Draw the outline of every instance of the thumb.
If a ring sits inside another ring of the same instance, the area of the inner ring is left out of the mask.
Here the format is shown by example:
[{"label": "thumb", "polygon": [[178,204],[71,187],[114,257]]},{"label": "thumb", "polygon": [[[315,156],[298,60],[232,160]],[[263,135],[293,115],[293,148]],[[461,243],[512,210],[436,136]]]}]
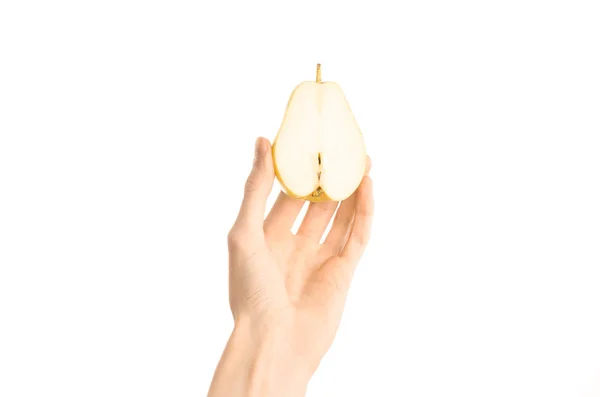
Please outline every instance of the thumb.
[{"label": "thumb", "polygon": [[269,142],[266,138],[259,137],[256,141],[255,146],[255,153],[253,165],[251,172],[246,181],[243,200],[236,223],[242,227],[262,231],[266,202],[272,188],[274,177],[274,171],[271,153],[271,146]]}]

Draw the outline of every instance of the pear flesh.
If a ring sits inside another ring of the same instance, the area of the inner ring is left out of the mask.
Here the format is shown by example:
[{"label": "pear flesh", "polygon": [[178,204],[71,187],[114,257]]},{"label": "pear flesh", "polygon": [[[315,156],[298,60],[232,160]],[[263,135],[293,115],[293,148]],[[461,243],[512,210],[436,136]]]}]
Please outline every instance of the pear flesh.
[{"label": "pear flesh", "polygon": [[298,85],[291,95],[282,124],[273,144],[273,156],[277,177],[287,194],[293,197],[311,201],[344,200],[356,190],[362,179],[366,165],[366,150],[363,137],[343,92],[337,83],[331,82],[305,81]]}]

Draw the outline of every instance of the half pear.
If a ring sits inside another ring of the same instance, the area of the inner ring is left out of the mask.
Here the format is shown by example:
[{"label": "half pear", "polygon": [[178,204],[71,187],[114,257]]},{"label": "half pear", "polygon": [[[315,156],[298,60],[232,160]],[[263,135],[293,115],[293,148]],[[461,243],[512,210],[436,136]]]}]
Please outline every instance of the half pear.
[{"label": "half pear", "polygon": [[356,190],[364,176],[367,158],[364,140],[350,107],[340,86],[334,82],[322,82],[320,78],[320,65],[317,65],[317,80],[301,82],[291,94],[282,123],[273,144],[273,158],[277,178],[287,194],[295,198],[312,201],[343,200],[347,198]]}]

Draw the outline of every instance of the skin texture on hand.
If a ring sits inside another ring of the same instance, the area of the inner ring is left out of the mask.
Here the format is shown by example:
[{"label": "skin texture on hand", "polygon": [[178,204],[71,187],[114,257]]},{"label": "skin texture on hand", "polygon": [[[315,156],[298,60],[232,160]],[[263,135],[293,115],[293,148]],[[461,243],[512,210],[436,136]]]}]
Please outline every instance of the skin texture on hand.
[{"label": "skin texture on hand", "polygon": [[311,203],[296,234],[290,231],[304,203],[281,192],[265,220],[266,201],[273,187],[274,170],[269,141],[260,137],[256,142],[254,165],[245,185],[244,197],[238,216],[228,235],[229,259],[229,299],[234,321],[234,329],[216,370],[207,397],[270,396],[303,396],[308,382],[333,341],[340,322],[346,298],[355,269],[369,241],[374,206],[371,180],[368,174],[370,160],[361,184],[354,194],[340,204],[330,231],[322,245],[320,241],[337,207],[337,202]]}]

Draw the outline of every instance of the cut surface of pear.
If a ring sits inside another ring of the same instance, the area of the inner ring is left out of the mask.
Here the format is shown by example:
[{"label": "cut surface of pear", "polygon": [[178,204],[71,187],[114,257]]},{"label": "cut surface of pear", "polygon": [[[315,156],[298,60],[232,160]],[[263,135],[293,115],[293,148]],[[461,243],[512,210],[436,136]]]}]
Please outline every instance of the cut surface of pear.
[{"label": "cut surface of pear", "polygon": [[320,72],[318,68],[317,81],[306,81],[299,84],[292,93],[281,126],[273,143],[273,156],[277,178],[289,196],[310,201],[344,200],[354,192],[360,183],[365,172],[366,162],[366,150],[362,134],[342,90],[339,85],[333,82],[320,82]]}]

